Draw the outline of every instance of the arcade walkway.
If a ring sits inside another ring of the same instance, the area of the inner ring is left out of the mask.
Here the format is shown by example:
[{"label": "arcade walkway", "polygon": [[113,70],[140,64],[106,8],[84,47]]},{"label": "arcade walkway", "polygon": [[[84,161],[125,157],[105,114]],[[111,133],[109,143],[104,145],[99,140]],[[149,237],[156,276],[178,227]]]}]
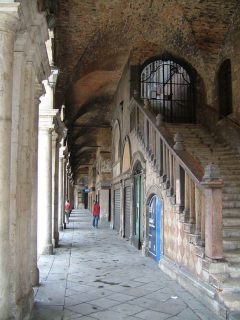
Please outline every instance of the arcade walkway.
[{"label": "arcade walkway", "polygon": [[41,279],[41,286],[36,289],[35,304],[32,320],[58,320],[77,319],[88,320],[101,319],[108,320],[133,319],[161,320],[165,319],[178,320],[215,320],[219,318],[209,311],[198,301],[162,272],[158,268],[154,261],[149,258],[144,257],[124,239],[119,238],[115,231],[100,222],[100,229],[91,228],[91,215],[86,211],[76,211],[72,213],[68,228],[61,236],[61,247],[57,249],[55,255],[49,256],[41,256],[39,260]]}]

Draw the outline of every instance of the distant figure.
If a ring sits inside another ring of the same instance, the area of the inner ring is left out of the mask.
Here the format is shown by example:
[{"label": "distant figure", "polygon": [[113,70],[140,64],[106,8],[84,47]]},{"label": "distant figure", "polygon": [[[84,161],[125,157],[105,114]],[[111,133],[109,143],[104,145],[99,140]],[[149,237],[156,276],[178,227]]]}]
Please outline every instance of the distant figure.
[{"label": "distant figure", "polygon": [[71,205],[69,200],[66,200],[65,205],[65,214],[66,222],[69,223],[69,218],[71,209]]},{"label": "distant figure", "polygon": [[97,201],[94,201],[93,204],[93,208],[92,212],[93,216],[93,224],[92,222],[93,227],[98,228],[98,224],[100,213],[100,207]]}]

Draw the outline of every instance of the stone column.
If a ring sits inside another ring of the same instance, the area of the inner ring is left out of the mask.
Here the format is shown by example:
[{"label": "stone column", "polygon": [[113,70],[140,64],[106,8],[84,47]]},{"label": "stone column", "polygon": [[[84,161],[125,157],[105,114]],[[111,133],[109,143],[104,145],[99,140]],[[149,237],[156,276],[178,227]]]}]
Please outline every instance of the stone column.
[{"label": "stone column", "polygon": [[59,189],[58,206],[58,216],[59,226],[59,230],[63,230],[63,222],[64,216],[63,218],[64,213],[63,202],[64,204],[63,187],[63,156],[60,151],[59,160]]},{"label": "stone column", "polygon": [[38,160],[38,173],[39,171],[38,180],[38,227],[39,225],[38,232],[42,237],[39,249],[42,254],[53,254],[52,233],[52,158],[52,129],[45,127],[39,127],[39,137]]},{"label": "stone column", "polygon": [[53,221],[52,219],[53,226],[52,224],[53,230],[53,243],[54,247],[58,247],[59,238],[59,234],[58,227],[59,226],[58,219],[58,190],[59,170],[59,151],[58,134],[54,132],[53,131],[52,138],[52,211]]},{"label": "stone column", "polygon": [[74,209],[78,209],[79,204],[78,203],[78,185],[74,185]]},{"label": "stone column", "polygon": [[212,259],[222,259],[223,250],[222,219],[222,194],[223,182],[220,178],[220,175],[218,165],[211,164],[205,167],[205,172],[202,183],[205,192],[205,252],[206,256]]},{"label": "stone column", "polygon": [[132,245],[133,242],[133,227],[134,221],[133,217],[134,213],[134,178],[135,177],[131,176],[131,181],[130,185],[131,189],[131,193],[130,210],[130,233],[129,240]]},{"label": "stone column", "polygon": [[121,180],[120,183],[120,227],[119,234],[123,237],[125,232],[124,227],[124,181]]},{"label": "stone column", "polygon": [[39,110],[39,106],[40,102],[39,98],[41,95],[43,89],[42,85],[38,84],[35,87],[35,104],[34,121],[34,125],[32,137],[32,184],[31,189],[32,187],[31,210],[32,214],[31,225],[31,249],[32,253],[31,255],[32,263],[32,267],[31,271],[32,275],[32,286],[37,286],[39,283],[39,270],[37,264],[37,224],[37,214],[38,192],[38,128]]},{"label": "stone column", "polygon": [[9,293],[10,287],[10,259],[12,258],[9,252],[9,219],[10,197],[10,178],[11,156],[11,131],[12,109],[12,86],[13,64],[13,56],[15,33],[17,25],[18,9],[19,3],[12,3],[10,4],[0,4],[0,115],[0,136],[1,134],[0,145],[1,154],[0,161],[0,210],[2,214],[1,216],[0,231],[0,313],[3,320],[11,318],[12,311],[10,305]]},{"label": "stone column", "polygon": [[101,217],[101,219],[105,219],[103,220],[108,221],[109,213],[109,189],[107,188],[101,188],[99,191],[100,199]]},{"label": "stone column", "polygon": [[67,189],[66,185],[67,183],[66,166],[66,160],[67,159],[63,158],[63,204],[62,202],[63,208],[63,228],[66,229],[66,222],[65,218],[64,209],[65,202],[67,199]]}]

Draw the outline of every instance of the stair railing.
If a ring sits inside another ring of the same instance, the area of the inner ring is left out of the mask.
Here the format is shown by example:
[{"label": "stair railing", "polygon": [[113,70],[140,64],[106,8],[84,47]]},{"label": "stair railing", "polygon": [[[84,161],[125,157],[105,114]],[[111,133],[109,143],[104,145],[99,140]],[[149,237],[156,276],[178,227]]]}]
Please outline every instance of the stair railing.
[{"label": "stair railing", "polygon": [[185,150],[182,137],[179,133],[173,138],[164,125],[160,114],[156,118],[151,111],[148,102],[144,102],[138,98],[132,98],[130,105],[130,115],[131,131],[135,132],[143,148],[148,159],[152,165],[157,175],[162,186],[179,216],[179,220],[184,224],[184,229],[188,234],[189,241],[197,246],[205,248],[202,253],[213,259],[222,259],[222,232],[220,227],[215,225],[211,227],[213,217],[222,227],[222,181],[217,173],[212,177],[212,169],[214,172],[216,165],[210,165],[206,172],[199,161],[193,157],[190,153]]}]

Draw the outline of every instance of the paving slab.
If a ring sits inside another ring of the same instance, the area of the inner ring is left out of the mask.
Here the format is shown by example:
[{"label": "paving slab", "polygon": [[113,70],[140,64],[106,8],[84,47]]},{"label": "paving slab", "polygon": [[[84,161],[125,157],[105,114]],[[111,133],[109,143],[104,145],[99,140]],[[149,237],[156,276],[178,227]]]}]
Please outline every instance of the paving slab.
[{"label": "paving slab", "polygon": [[34,288],[35,296],[35,305],[32,313],[31,320],[69,320],[73,319],[90,320],[128,320],[153,319],[190,320],[216,320],[220,319],[198,300],[160,270],[154,260],[144,256],[126,240],[118,236],[117,231],[110,229],[108,222],[100,221],[99,229],[93,229],[91,225],[92,218],[89,210],[74,210],[70,217],[70,222],[67,226],[67,229],[60,233],[60,245],[51,256],[44,255],[39,257],[38,264],[40,272],[41,282],[40,287]]}]

